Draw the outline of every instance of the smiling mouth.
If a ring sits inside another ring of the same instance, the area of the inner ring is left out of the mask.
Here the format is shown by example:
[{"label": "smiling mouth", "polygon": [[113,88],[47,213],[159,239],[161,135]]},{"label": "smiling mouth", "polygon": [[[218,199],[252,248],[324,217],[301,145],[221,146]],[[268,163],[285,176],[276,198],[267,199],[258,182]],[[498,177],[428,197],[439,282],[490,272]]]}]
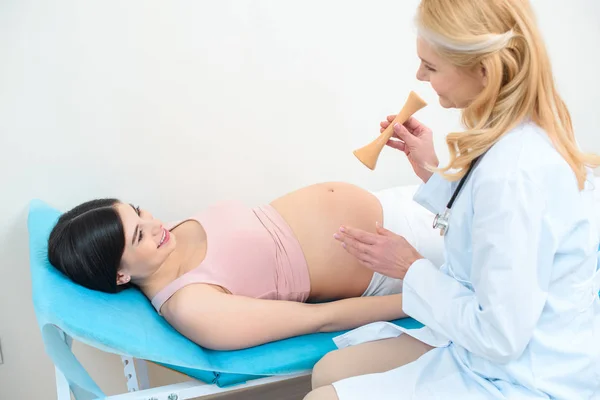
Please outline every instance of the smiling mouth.
[{"label": "smiling mouth", "polygon": [[167,230],[163,228],[163,233],[161,239],[157,248],[159,248],[165,243],[169,240],[170,236],[170,232]]}]

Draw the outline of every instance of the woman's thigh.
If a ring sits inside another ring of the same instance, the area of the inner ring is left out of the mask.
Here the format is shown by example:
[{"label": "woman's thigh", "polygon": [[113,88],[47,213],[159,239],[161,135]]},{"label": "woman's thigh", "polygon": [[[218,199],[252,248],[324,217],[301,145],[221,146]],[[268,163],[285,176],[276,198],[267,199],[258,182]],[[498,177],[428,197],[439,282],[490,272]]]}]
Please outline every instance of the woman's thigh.
[{"label": "woman's thigh", "polygon": [[334,387],[330,385],[326,385],[328,386],[323,386],[311,391],[303,400],[339,400],[339,398]]},{"label": "woman's thigh", "polygon": [[312,374],[312,389],[328,385],[339,380],[360,375],[387,371],[409,363],[417,359],[433,348],[407,334],[403,334],[398,337],[369,342],[333,351],[327,354],[314,366]]}]

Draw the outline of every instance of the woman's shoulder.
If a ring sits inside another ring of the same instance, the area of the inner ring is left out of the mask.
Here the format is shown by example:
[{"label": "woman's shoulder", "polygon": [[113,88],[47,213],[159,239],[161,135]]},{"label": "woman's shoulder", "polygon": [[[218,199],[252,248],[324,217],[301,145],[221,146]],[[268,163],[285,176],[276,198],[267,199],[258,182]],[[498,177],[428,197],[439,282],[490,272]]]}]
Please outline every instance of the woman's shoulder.
[{"label": "woman's shoulder", "polygon": [[530,121],[525,121],[509,131],[484,155],[479,166],[479,175],[494,179],[526,179],[534,183],[544,184],[550,180],[559,181],[574,181],[574,176],[570,167],[566,161],[556,149],[546,132],[538,125]]},{"label": "woman's shoulder", "polygon": [[[532,121],[526,120],[505,133],[500,139],[488,152],[493,157],[500,157],[503,159],[523,163],[529,161],[537,161],[542,160],[546,162],[555,162],[560,155],[554,147],[552,142],[544,129]],[[547,157],[554,154],[557,157]]]},{"label": "woman's shoulder", "polygon": [[212,304],[219,295],[229,294],[226,290],[216,285],[205,283],[197,283],[192,285],[186,285],[174,293],[163,305],[161,309],[161,313],[168,318],[176,319],[180,318],[184,315],[189,315],[191,310],[196,309],[198,310],[207,305]]}]

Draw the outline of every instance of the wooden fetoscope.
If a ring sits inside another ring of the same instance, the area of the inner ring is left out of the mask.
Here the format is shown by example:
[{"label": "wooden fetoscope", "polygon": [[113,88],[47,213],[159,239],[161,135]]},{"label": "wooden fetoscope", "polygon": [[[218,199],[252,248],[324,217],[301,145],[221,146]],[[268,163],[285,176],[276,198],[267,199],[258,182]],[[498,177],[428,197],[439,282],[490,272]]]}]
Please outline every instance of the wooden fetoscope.
[{"label": "wooden fetoscope", "polygon": [[366,166],[371,170],[375,169],[381,151],[393,134],[393,125],[396,123],[402,124],[408,120],[414,113],[427,105],[427,103],[414,92],[411,91],[403,107],[389,126],[381,133],[379,137],[367,145],[354,151],[353,154]]}]

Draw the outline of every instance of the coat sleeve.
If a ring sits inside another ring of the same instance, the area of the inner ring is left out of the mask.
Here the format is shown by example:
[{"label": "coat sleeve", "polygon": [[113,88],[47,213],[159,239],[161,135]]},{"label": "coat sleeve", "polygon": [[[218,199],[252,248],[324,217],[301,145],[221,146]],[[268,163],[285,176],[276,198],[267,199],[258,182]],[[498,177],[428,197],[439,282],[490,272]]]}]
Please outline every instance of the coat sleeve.
[{"label": "coat sleeve", "polygon": [[[473,185],[472,264],[470,277],[473,291],[466,287],[453,278],[443,273],[426,259],[419,260],[410,267],[404,279],[403,311],[471,352],[494,362],[505,363],[518,358],[527,346],[545,304],[550,270],[556,245],[550,227],[546,222],[546,209],[543,191],[532,182],[524,173],[515,172],[508,176],[487,178],[483,177]],[[447,249],[451,252],[461,249]]]},{"label": "coat sleeve", "polygon": [[413,200],[434,214],[441,213],[446,209],[446,206],[452,194],[452,183],[446,180],[437,173],[434,173],[426,183],[422,184],[413,196]]}]

